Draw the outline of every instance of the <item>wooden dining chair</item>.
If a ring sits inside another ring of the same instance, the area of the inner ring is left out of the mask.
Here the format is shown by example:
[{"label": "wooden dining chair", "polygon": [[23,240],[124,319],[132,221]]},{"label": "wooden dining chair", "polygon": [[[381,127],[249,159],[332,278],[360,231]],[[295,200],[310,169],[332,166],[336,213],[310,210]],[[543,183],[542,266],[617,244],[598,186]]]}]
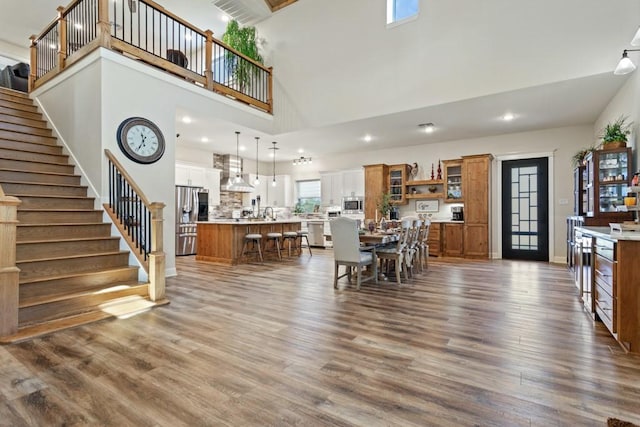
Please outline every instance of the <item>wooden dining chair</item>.
[{"label": "wooden dining chair", "polygon": [[396,279],[399,285],[401,282],[401,270],[405,277],[408,278],[406,265],[404,260],[406,252],[407,239],[408,239],[413,221],[411,220],[403,220],[401,223],[401,229],[399,238],[396,243],[376,250],[376,255],[386,266],[387,274],[393,264],[395,269]]},{"label": "wooden dining chair", "polygon": [[[356,268],[357,282],[357,289],[360,289],[361,283],[372,279],[378,284],[377,259],[375,246],[363,247],[360,244],[356,220],[344,217],[339,217],[330,221],[330,226],[333,244],[334,260],[334,288],[337,288],[337,281],[341,278],[347,276],[350,282],[352,275],[352,268]],[[366,266],[372,266],[372,276],[363,280],[362,268]],[[339,266],[346,266],[345,274],[339,275]]]},{"label": "wooden dining chair", "polygon": [[421,228],[421,232],[419,240],[419,256],[420,260],[419,265],[422,272],[428,268],[429,247],[428,242],[431,220],[425,220]]}]

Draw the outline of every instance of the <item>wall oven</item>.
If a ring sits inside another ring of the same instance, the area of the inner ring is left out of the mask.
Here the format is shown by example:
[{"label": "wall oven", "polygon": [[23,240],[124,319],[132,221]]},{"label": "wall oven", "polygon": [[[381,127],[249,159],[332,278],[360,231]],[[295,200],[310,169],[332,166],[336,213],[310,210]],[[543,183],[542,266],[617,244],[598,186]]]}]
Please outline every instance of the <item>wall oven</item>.
[{"label": "wall oven", "polygon": [[343,197],[342,202],[342,212],[345,214],[358,214],[364,212],[364,197],[360,196],[352,196],[350,197]]}]

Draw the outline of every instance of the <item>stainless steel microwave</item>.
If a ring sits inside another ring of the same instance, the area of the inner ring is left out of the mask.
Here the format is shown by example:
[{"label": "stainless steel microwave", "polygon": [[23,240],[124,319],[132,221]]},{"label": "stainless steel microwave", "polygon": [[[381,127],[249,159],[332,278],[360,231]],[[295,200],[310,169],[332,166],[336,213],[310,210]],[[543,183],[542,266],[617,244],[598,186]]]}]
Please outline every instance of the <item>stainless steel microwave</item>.
[{"label": "stainless steel microwave", "polygon": [[343,197],[342,202],[342,214],[355,214],[364,212],[364,197],[360,196],[352,196],[350,197]]}]

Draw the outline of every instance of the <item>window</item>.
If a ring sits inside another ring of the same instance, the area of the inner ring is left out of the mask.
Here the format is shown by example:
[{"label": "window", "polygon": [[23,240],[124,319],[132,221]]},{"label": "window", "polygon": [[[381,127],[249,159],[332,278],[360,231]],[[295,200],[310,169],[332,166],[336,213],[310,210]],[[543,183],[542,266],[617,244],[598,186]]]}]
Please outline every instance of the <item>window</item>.
[{"label": "window", "polygon": [[419,10],[419,0],[387,0],[387,24],[391,24],[400,21],[408,19],[408,18],[417,17]]},{"label": "window", "polygon": [[296,212],[301,213],[309,213],[314,212],[315,207],[321,204],[321,180],[305,180],[303,181],[296,181],[296,187],[298,199],[298,203],[296,205]]}]

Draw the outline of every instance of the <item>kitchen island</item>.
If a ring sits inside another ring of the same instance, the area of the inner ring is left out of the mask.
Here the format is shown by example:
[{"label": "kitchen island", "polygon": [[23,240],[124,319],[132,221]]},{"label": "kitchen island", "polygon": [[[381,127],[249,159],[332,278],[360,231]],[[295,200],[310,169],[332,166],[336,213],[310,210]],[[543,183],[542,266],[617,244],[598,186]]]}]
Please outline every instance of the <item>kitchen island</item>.
[{"label": "kitchen island", "polygon": [[247,262],[241,258],[244,236],[248,233],[259,233],[263,235],[263,244],[268,232],[276,232],[299,231],[301,227],[301,219],[265,220],[233,220],[227,219],[202,222],[197,222],[197,249],[196,260],[232,265]]}]

